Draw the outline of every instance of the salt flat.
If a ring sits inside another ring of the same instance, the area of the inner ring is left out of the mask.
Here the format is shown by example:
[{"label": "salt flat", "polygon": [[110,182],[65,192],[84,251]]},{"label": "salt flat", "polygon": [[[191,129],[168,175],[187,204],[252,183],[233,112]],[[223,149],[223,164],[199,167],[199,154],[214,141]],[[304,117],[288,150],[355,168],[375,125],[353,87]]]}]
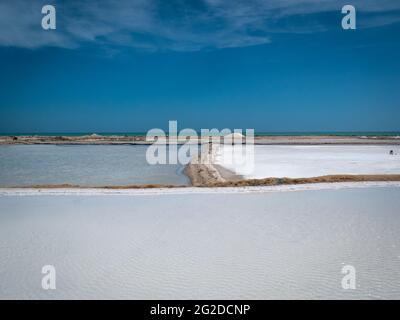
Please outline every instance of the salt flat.
[{"label": "salt flat", "polygon": [[[67,298],[196,299],[233,299],[310,298],[317,299],[358,298],[363,299],[400,298],[400,188],[395,185],[354,189],[300,190],[289,192],[202,193],[178,193],[122,195],[115,196],[105,195],[29,195],[21,196],[9,193],[0,195],[0,298],[51,299]],[[46,291],[41,288],[41,267],[48,264],[55,266],[57,274],[57,289]],[[356,268],[357,290],[344,290],[341,286],[342,275],[341,270],[344,265],[352,265]]]},{"label": "salt flat", "polygon": [[[235,159],[239,154],[235,148],[234,152],[231,146],[226,145],[221,147],[219,155],[217,158],[217,163],[247,178],[285,177],[292,178],[300,178],[313,177],[325,175],[344,174],[400,174],[400,145],[387,145],[383,146],[371,145],[316,145],[298,146],[254,145],[254,167],[248,170],[250,168],[239,164],[240,160],[229,163],[226,159]],[[389,154],[390,150],[394,151],[393,155]]]}]

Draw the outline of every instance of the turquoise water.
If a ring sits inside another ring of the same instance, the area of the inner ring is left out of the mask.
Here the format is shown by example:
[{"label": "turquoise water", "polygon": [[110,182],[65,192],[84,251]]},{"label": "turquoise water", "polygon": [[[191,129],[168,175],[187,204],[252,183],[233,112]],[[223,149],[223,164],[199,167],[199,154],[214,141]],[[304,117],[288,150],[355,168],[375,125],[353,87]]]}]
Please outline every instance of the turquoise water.
[{"label": "turquoise water", "polygon": [[371,131],[367,132],[336,132],[332,131],[332,132],[328,131],[326,132],[323,131],[319,132],[272,132],[274,133],[268,132],[256,132],[256,135],[263,136],[319,136],[323,135],[334,136],[399,136],[400,132],[392,131],[394,132],[375,132]]},{"label": "turquoise water", "polygon": [[[308,132],[268,132],[256,131],[255,134],[259,136],[319,136],[323,135],[340,136],[400,136],[400,131],[384,131],[380,132],[372,131],[346,131],[340,132],[330,131]],[[90,135],[94,133],[104,136],[111,136],[115,135],[124,136],[145,136],[148,132],[52,132],[48,133],[36,132],[27,132],[23,133],[0,133],[0,136],[23,136],[27,135],[32,136],[32,135],[49,136],[77,136]],[[245,133],[245,130],[242,131]]]},{"label": "turquoise water", "polygon": [[84,145],[70,145],[66,146],[58,145],[12,145],[10,146],[0,146],[0,187],[25,186],[51,184],[70,184],[84,186],[104,186],[142,184],[161,184],[184,185],[189,184],[189,180],[183,173],[184,166],[180,165],[149,165],[146,160],[146,146]]}]

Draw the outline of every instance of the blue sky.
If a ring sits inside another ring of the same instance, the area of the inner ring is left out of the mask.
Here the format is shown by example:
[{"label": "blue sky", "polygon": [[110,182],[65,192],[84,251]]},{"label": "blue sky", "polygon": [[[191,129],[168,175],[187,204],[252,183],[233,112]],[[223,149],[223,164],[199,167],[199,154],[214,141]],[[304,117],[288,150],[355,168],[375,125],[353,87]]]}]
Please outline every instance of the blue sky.
[{"label": "blue sky", "polygon": [[57,30],[47,32],[41,28],[41,7],[49,1],[0,1],[0,132],[127,132],[144,131],[156,127],[167,128],[168,120],[178,120],[179,128],[253,128],[257,131],[400,131],[400,1],[351,1],[357,10],[357,30],[342,30],[341,25],[341,6],[350,2],[325,0],[241,1],[214,0],[194,1],[127,0],[119,1],[54,1],[57,11]]}]

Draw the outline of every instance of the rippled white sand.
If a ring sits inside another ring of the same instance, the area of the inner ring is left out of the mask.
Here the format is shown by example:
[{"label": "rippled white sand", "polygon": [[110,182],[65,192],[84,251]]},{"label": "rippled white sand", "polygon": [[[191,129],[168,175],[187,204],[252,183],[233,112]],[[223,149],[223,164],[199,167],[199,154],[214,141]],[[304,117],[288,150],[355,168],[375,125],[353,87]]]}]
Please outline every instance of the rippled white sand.
[{"label": "rippled white sand", "polygon": [[[283,177],[295,178],[310,177],[337,174],[400,174],[400,145],[386,145],[382,146],[370,145],[315,145],[301,146],[285,145],[281,146],[267,145],[254,145],[254,168],[247,166],[241,165],[238,149],[233,150],[231,146],[226,145],[221,148],[218,160],[219,164],[248,178]],[[394,155],[389,154],[390,150],[394,150]],[[229,162],[232,157],[233,154],[233,161]]]},{"label": "rippled white sand", "polygon": [[[393,187],[283,192],[209,193],[126,195],[112,196],[104,195],[78,196],[74,195],[44,196],[24,195],[0,195],[0,298],[52,299],[57,298],[96,298],[169,299],[190,298],[213,299],[247,298],[252,299],[291,298],[400,298],[400,187]],[[54,292],[41,290],[41,267],[46,264],[55,265],[57,272],[57,288]],[[346,264],[354,265],[357,273],[357,289],[349,292],[341,288],[341,268]]]}]

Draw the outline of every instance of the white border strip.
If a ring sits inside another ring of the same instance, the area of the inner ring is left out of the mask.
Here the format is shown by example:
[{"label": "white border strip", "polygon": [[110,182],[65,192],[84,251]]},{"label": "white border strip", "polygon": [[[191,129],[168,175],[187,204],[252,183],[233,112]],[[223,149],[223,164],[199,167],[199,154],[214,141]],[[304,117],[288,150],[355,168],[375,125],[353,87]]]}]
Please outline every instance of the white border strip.
[{"label": "white border strip", "polygon": [[279,192],[296,191],[319,190],[353,188],[384,187],[400,187],[400,182],[353,182],[331,183],[320,183],[293,185],[265,186],[228,187],[211,188],[205,187],[166,188],[122,189],[82,188],[56,188],[52,189],[42,188],[0,188],[0,196],[63,196],[68,196],[72,195],[77,196],[115,195],[143,196],[146,195],[172,195],[195,194],[235,194],[256,193]]}]

